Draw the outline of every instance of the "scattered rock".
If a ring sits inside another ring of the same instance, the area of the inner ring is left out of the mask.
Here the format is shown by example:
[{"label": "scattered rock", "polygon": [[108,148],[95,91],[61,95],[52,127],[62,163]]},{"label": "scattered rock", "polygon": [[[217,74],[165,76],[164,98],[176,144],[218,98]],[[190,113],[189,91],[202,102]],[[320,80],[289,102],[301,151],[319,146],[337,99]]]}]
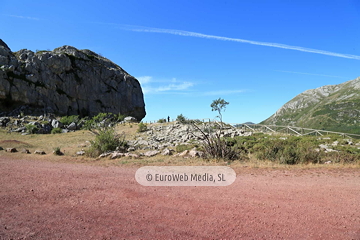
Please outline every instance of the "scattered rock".
[{"label": "scattered rock", "polygon": [[124,120],[125,123],[137,123],[138,121],[135,117],[129,116],[127,117],[125,117]]},{"label": "scattered rock", "polygon": [[120,152],[116,152],[116,151],[112,153],[111,154],[110,159],[120,158],[125,156],[125,153]]},{"label": "scattered rock", "polygon": [[177,156],[183,157],[187,156],[189,154],[189,150],[186,150],[184,151]]},{"label": "scattered rock", "polygon": [[161,154],[165,156],[166,156],[173,155],[171,154],[175,151],[174,150],[166,148],[162,151],[162,153]]},{"label": "scattered rock", "polygon": [[52,127],[55,128],[62,128],[64,126],[61,122],[57,120],[53,120],[51,123]]},{"label": "scattered rock", "polygon": [[203,152],[199,151],[198,152],[195,148],[191,150],[190,150],[188,154],[189,154],[189,156],[194,158],[197,157],[201,157],[205,154]]},{"label": "scattered rock", "polygon": [[108,156],[112,154],[111,152],[107,152],[107,153],[100,154],[98,158],[103,158]]},{"label": "scattered rock", "polygon": [[75,153],[78,155],[84,155],[85,153],[86,152],[82,150]]},{"label": "scattered rock", "polygon": [[11,131],[13,132],[19,132],[26,131],[26,127],[20,127],[14,130]]},{"label": "scattered rock", "polygon": [[26,154],[31,154],[31,152],[27,149],[23,149],[22,148],[21,153]]},{"label": "scattered rock", "polygon": [[17,149],[15,148],[6,148],[6,152],[8,152],[12,153],[17,152]]},{"label": "scattered rock", "polygon": [[136,159],[140,157],[138,154],[130,153],[125,153],[126,158],[127,157],[136,158]]},{"label": "scattered rock", "polygon": [[1,117],[0,120],[0,126],[5,127],[8,122],[10,122],[10,118],[8,117]]},{"label": "scattered rock", "polygon": [[45,151],[41,150],[35,150],[34,154],[45,155],[46,154]]},{"label": "scattered rock", "polygon": [[127,150],[128,152],[135,151],[135,148],[133,147],[129,147]]},{"label": "scattered rock", "polygon": [[75,122],[72,122],[71,124],[67,126],[67,129],[73,131],[77,130],[77,126]]},{"label": "scattered rock", "polygon": [[155,156],[156,155],[160,153],[160,151],[156,150],[152,150],[154,151],[149,151],[144,153],[143,155],[149,157]]}]

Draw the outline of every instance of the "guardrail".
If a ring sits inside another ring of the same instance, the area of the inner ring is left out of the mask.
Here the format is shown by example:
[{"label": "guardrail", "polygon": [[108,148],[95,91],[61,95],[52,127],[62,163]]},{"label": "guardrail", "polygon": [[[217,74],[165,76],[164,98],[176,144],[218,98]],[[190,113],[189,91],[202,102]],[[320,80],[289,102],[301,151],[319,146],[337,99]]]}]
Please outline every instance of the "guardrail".
[{"label": "guardrail", "polygon": [[[291,126],[272,125],[254,124],[234,124],[224,123],[225,125],[226,126],[234,128],[239,128],[243,126],[244,130],[248,130],[253,132],[274,133],[280,133],[292,135],[302,136],[311,135],[322,136],[332,134],[339,135],[344,137],[353,138],[360,138],[360,134],[355,134],[347,133],[332,131],[323,130],[307,128]],[[205,123],[211,123],[211,122],[219,124],[220,122],[213,119],[207,118],[203,119],[198,119],[198,121]],[[151,121],[148,123],[156,123],[156,121]],[[171,121],[176,121],[172,119]]]},{"label": "guardrail", "polygon": [[235,124],[234,127],[243,127],[246,129],[244,130],[249,130],[253,132],[271,132],[275,133],[275,132],[288,134],[300,136],[311,135],[316,135],[320,136],[332,134],[339,135],[346,137],[353,138],[351,137],[360,138],[360,134],[355,134],[347,133],[332,131],[323,130],[306,128],[301,127],[287,126],[274,125],[252,124]]}]

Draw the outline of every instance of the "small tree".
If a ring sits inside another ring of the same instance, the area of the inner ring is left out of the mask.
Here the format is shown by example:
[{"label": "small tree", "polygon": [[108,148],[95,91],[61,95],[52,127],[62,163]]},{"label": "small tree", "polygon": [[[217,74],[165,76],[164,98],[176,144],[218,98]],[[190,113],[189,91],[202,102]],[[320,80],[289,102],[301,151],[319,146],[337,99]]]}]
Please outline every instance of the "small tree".
[{"label": "small tree", "polygon": [[220,112],[225,111],[226,107],[226,106],[230,103],[221,98],[218,99],[214,100],[213,101],[211,105],[212,111],[216,111],[220,114],[216,117],[219,117],[220,121],[221,123],[222,121],[222,113]]}]

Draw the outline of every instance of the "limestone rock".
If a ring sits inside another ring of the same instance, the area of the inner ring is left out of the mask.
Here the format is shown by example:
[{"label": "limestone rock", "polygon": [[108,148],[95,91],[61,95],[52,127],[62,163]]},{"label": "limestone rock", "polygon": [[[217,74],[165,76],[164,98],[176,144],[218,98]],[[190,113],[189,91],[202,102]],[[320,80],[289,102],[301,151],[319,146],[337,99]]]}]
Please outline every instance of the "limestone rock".
[{"label": "limestone rock", "polygon": [[172,155],[172,154],[174,150],[166,148],[165,148],[161,154],[165,156],[167,156]]},{"label": "limestone rock", "polygon": [[55,128],[62,128],[63,126],[63,125],[60,121],[56,120],[53,120],[51,123],[52,127]]},{"label": "limestone rock", "polygon": [[17,152],[17,149],[15,148],[6,148],[6,152],[8,152],[12,153]]},{"label": "limestone rock", "polygon": [[27,154],[30,154],[30,151],[27,149],[23,149],[22,148],[21,153]]},{"label": "limestone rock", "polygon": [[152,150],[154,151],[149,151],[144,153],[144,156],[151,157],[156,155],[160,153],[160,151],[156,150]]},{"label": "limestone rock", "polygon": [[110,159],[111,158],[112,159],[124,157],[125,155],[125,153],[114,151],[116,152],[111,153]]},{"label": "limestone rock", "polygon": [[125,123],[135,123],[139,121],[134,117],[130,116],[129,116],[127,117],[125,117],[124,120]]},{"label": "limestone rock", "polygon": [[69,130],[72,130],[73,131],[77,129],[77,127],[76,123],[72,122],[71,124],[67,126],[68,131]]},{"label": "limestone rock", "polygon": [[41,150],[35,150],[34,154],[45,155],[46,154],[45,151]]},{"label": "limestone rock", "polygon": [[197,149],[193,149],[191,150],[190,150],[188,154],[189,154],[189,156],[193,158],[197,157],[201,157],[205,154],[203,152],[199,151],[195,150]]},{"label": "limestone rock", "polygon": [[86,152],[82,150],[75,153],[78,155],[84,155],[85,153]]},{"label": "limestone rock", "polygon": [[8,46],[0,39],[0,110],[5,111],[9,111],[19,105],[27,105],[38,106],[48,113],[56,113],[60,115],[79,115],[83,116],[87,115],[91,116],[96,115],[101,112],[109,112],[128,116],[132,116],[139,121],[145,116],[145,107],[142,90],[139,81],[113,62],[89,50],[79,50],[70,46],[65,46],[57,48],[52,51],[39,51],[35,53],[29,50],[24,49],[17,52],[12,52]]}]

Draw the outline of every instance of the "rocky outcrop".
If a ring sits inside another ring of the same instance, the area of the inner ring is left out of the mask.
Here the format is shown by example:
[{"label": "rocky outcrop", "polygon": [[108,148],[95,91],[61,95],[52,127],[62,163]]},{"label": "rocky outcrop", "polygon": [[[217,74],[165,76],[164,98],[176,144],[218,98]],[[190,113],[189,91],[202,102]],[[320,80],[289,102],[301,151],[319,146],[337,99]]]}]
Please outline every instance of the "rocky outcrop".
[{"label": "rocky outcrop", "polygon": [[109,60],[89,50],[79,50],[70,46],[65,46],[57,48],[52,51],[40,51],[34,52],[24,49],[17,52],[12,52],[8,46],[0,39],[0,111],[9,111],[20,105],[29,105],[42,108],[48,113],[55,113],[59,115],[71,115],[92,116],[102,112],[109,112],[134,117],[140,121],[145,115],[145,106],[141,87],[137,79],[130,75],[120,67]]},{"label": "rocky outcrop", "polygon": [[[137,135],[134,140],[129,140],[128,143],[137,149],[148,150],[160,150],[179,145],[186,144],[199,144],[203,141],[204,135],[199,131],[193,127],[189,124],[182,124],[178,122],[174,122],[176,123],[165,125],[158,124],[152,125],[148,125],[146,131]],[[237,136],[248,136],[252,135],[252,132],[247,132],[243,129],[239,128],[228,127],[230,128],[219,130],[212,130],[210,134],[218,134],[222,137],[231,137],[233,138]],[[216,125],[207,124],[208,130],[212,127],[216,127]],[[209,134],[206,128],[201,130],[206,134]],[[202,128],[204,126],[199,126]]]},{"label": "rocky outcrop", "polygon": [[360,76],[359,78],[336,85],[330,85],[308,90],[300,94],[285,104],[274,114],[263,122],[261,124],[278,125],[286,125],[328,130],[355,133],[360,133],[359,125],[360,121]]}]

